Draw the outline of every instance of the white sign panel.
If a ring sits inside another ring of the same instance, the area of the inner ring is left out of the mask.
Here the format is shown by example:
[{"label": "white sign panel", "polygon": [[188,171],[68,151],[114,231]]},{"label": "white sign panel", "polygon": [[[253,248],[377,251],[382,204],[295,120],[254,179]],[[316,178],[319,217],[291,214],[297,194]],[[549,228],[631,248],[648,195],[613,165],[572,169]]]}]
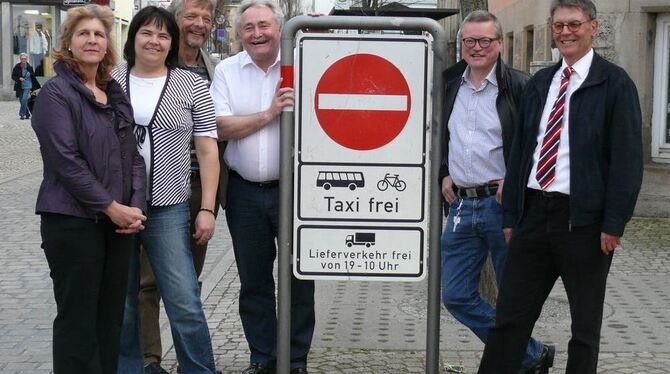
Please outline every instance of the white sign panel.
[{"label": "white sign panel", "polygon": [[304,34],[299,36],[296,66],[296,121],[294,169],[294,274],[301,279],[419,280],[424,277],[427,252],[425,239],[428,235],[429,155],[430,86],[428,77],[432,76],[432,51],[429,38],[423,36],[381,35]]},{"label": "white sign panel", "polygon": [[302,226],[298,231],[298,248],[300,248],[297,264],[298,273],[302,275],[319,275],[328,274],[332,276],[360,276],[385,278],[392,274],[395,277],[419,277],[423,275],[423,246],[424,238],[422,229],[411,228],[362,227]]},{"label": "white sign panel", "polygon": [[396,166],[360,166],[302,165],[299,172],[298,217],[302,220],[390,221],[423,221],[425,213],[423,203],[425,197],[423,189],[425,174],[424,168]]}]

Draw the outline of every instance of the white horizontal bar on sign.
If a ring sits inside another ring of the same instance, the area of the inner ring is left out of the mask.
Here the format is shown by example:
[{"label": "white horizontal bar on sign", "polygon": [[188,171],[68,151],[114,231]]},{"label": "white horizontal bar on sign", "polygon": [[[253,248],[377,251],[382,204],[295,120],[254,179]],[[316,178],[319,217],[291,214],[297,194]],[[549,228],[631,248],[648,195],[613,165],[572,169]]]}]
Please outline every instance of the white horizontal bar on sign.
[{"label": "white horizontal bar on sign", "polygon": [[318,109],[343,110],[358,110],[381,111],[407,111],[407,95],[377,95],[355,94],[318,94]]}]

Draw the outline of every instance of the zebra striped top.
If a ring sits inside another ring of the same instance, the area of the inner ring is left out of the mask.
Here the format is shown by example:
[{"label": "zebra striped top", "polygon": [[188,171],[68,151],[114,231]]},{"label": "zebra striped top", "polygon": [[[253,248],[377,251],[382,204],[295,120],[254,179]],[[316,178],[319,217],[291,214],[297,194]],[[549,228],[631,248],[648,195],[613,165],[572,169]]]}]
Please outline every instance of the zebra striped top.
[{"label": "zebra striped top", "polygon": [[[216,123],[213,103],[206,83],[194,73],[180,69],[169,69],[164,86],[148,128],[148,133],[142,134],[144,126],[135,125],[137,136],[149,136],[151,155],[149,181],[147,192],[148,204],[154,206],[167,206],[182,203],[190,198],[190,143],[194,133],[216,133]],[[113,78],[120,84],[128,96],[142,94],[141,92],[133,93],[129,92],[129,68],[125,63],[116,67],[112,73]]]}]

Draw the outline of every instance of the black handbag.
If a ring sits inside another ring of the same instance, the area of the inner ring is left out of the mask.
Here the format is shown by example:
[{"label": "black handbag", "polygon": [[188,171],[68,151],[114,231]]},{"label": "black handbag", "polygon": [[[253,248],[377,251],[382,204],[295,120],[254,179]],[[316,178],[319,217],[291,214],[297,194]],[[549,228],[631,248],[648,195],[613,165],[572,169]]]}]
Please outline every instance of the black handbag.
[{"label": "black handbag", "polygon": [[27,102],[27,106],[30,113],[34,112],[33,111],[33,108],[35,104],[37,97],[37,96],[39,92],[39,88],[38,90],[32,91],[31,92]]}]

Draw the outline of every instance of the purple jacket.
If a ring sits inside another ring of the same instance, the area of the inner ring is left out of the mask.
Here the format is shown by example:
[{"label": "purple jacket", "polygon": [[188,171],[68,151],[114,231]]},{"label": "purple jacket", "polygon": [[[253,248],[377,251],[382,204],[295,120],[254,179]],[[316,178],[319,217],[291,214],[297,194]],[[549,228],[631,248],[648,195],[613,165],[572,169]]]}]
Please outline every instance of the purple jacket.
[{"label": "purple jacket", "polygon": [[137,207],[146,212],[145,191],[146,187],[144,162],[137,151],[133,129],[133,117],[132,108],[124,92],[116,81],[110,81],[106,90],[108,105],[97,104],[93,94],[74,73],[61,63],[57,63],[53,66],[57,75],[45,84],[38,95],[33,112],[32,125],[39,141],[43,162],[43,180],[37,198],[36,213],[55,213],[85,218],[107,217],[101,212],[114,200],[122,204]]}]

